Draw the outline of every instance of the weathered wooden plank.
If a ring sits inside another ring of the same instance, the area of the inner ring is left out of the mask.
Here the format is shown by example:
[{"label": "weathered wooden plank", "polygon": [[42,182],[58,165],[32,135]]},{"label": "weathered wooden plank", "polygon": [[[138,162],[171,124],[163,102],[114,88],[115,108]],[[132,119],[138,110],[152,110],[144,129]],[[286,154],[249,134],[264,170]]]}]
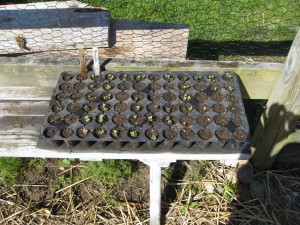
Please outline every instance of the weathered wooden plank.
[{"label": "weathered wooden plank", "polygon": [[267,104],[267,107],[261,119],[261,123],[257,128],[253,137],[252,145],[253,147],[253,154],[252,158],[253,166],[257,169],[266,169],[271,166],[282,148],[285,140],[288,136],[293,128],[295,123],[300,117],[300,28],[299,30],[289,52],[282,74],[277,81]]},{"label": "weathered wooden plank", "polygon": [[0,117],[17,116],[42,116],[46,115],[48,107],[49,107],[49,101],[22,101],[16,100],[18,101],[0,101]]},{"label": "weathered wooden plank", "polygon": [[27,134],[25,135],[31,134],[35,134],[35,135],[40,133],[44,120],[44,116],[3,116],[5,117],[0,117],[0,139],[2,139],[3,135],[10,135],[8,134],[14,135]]},{"label": "weathered wooden plank", "polygon": [[108,47],[109,11],[96,8],[86,8],[87,5],[74,1],[68,1],[66,2],[45,2],[16,5],[4,5],[0,7],[0,54],[24,53],[31,52],[74,49],[81,48],[104,47]]},{"label": "weathered wooden plank", "polygon": [[[281,64],[256,63],[220,62],[186,61],[188,62],[178,61],[138,61],[112,60],[105,66],[107,70],[142,71],[229,71],[234,71],[240,76],[241,80],[240,84],[242,92],[243,98],[260,99],[268,99],[275,83],[281,72]],[[18,98],[26,99],[49,100],[52,94],[53,90],[62,71],[80,71],[79,65],[62,66],[59,61],[49,62],[45,59],[46,65],[40,65],[44,62],[35,61],[33,58],[30,65],[24,65],[24,59],[15,60],[3,59],[0,58],[0,87],[5,87],[0,94],[1,99],[13,99],[18,100]],[[26,86],[28,90],[15,88]],[[77,61],[69,61],[69,64],[76,64]],[[101,60],[101,64],[105,64],[105,60]],[[53,63],[59,63],[55,67]],[[19,62],[22,64],[17,64]]]}]

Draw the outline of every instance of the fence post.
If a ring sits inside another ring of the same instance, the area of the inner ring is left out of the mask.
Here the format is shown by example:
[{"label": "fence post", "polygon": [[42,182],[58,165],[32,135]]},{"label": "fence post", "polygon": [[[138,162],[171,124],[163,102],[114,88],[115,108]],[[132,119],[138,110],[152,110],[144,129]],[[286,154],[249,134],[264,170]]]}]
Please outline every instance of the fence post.
[{"label": "fence post", "polygon": [[277,156],[282,148],[286,143],[288,137],[300,115],[300,28],[294,40],[285,63],[282,73],[275,85],[259,124],[256,129],[252,141],[252,156],[251,160],[255,170],[262,170],[270,168],[276,159]]}]

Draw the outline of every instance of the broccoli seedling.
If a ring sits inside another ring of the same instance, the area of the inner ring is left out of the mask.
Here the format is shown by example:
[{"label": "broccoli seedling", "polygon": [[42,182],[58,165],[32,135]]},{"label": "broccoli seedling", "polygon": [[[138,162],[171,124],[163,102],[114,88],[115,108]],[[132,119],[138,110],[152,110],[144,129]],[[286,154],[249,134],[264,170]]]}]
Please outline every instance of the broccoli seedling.
[{"label": "broccoli seedling", "polygon": [[87,128],[83,127],[81,130],[84,135],[86,135],[89,131]]},{"label": "broccoli seedling", "polygon": [[211,90],[216,92],[217,90],[218,92],[218,87],[216,86],[211,86]]},{"label": "broccoli seedling", "polygon": [[233,91],[234,89],[234,87],[230,86],[226,88],[230,91]]},{"label": "broccoli seedling", "polygon": [[231,79],[234,77],[229,73],[226,73],[225,76],[226,78]]},{"label": "broccoli seedling", "polygon": [[157,138],[157,136],[155,135],[153,135],[149,137],[151,140],[156,140]]},{"label": "broccoli seedling", "polygon": [[129,132],[129,136],[132,138],[136,139],[137,138],[139,134],[136,130],[133,130]]},{"label": "broccoli seedling", "polygon": [[102,98],[103,100],[107,101],[112,99],[112,94],[108,93],[104,94],[103,93]]},{"label": "broccoli seedling", "polygon": [[103,85],[103,89],[107,90],[111,90],[112,89],[112,85],[108,84],[104,84],[106,85]]},{"label": "broccoli seedling", "polygon": [[187,106],[188,111],[191,112],[193,110],[193,106],[189,105],[191,106]]},{"label": "broccoli seedling", "polygon": [[116,79],[116,76],[112,74],[107,74],[106,77],[107,80],[111,81]]},{"label": "broccoli seedling", "polygon": [[85,115],[83,118],[83,122],[87,124],[88,123],[90,123],[92,119],[89,115]]},{"label": "broccoli seedling", "polygon": [[209,81],[214,82],[216,82],[215,76],[213,75],[208,75],[207,77]]},{"label": "broccoli seedling", "polygon": [[135,111],[141,111],[142,109],[143,108],[139,105],[135,105],[137,106],[134,106]]},{"label": "broccoli seedling", "polygon": [[180,85],[180,87],[182,90],[186,90],[190,88],[190,85],[188,84],[184,84]]},{"label": "broccoli seedling", "polygon": [[139,75],[135,75],[135,79],[139,81],[141,81],[145,79],[146,77],[146,76],[142,74],[137,74]]},{"label": "broccoli seedling", "polygon": [[110,108],[108,104],[104,103],[101,103],[99,107],[101,109],[99,110],[105,111],[103,112],[109,111]]},{"label": "broccoli seedling", "polygon": [[117,129],[113,129],[112,131],[112,135],[114,138],[118,138],[120,134],[120,131]]},{"label": "broccoli seedling", "polygon": [[165,120],[168,126],[169,125],[173,124],[173,122],[170,116],[167,116],[166,115]]},{"label": "broccoli seedling", "polygon": [[104,124],[102,123],[106,122],[107,118],[107,116],[102,114],[100,115],[98,115],[96,121],[100,124]]},{"label": "broccoli seedling", "polygon": [[184,93],[181,97],[183,101],[190,101],[192,99],[191,96],[185,93],[185,95]]},{"label": "broccoli seedling", "polygon": [[106,132],[107,131],[103,128],[101,128],[96,132],[100,135],[104,135]]},{"label": "broccoli seedling", "polygon": [[154,120],[153,116],[151,115],[147,117],[147,121],[150,123],[152,123]]},{"label": "broccoli seedling", "polygon": [[193,77],[195,78],[193,79],[198,81],[202,79],[202,77],[198,75],[196,75]]}]

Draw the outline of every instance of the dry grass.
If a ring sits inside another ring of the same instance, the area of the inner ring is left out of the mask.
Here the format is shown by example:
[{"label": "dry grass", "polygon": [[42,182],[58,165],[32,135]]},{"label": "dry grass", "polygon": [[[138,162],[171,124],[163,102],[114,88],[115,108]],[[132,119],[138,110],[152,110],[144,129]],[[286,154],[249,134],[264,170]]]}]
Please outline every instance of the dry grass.
[{"label": "dry grass", "polygon": [[[289,173],[277,172],[268,172],[257,174],[253,186],[253,193],[257,198],[243,203],[238,200],[230,188],[228,188],[228,184],[234,185],[236,180],[235,175],[238,168],[233,168],[222,165],[219,161],[212,161],[207,163],[202,173],[198,173],[198,181],[195,175],[197,164],[184,162],[187,169],[185,177],[181,180],[168,180],[168,185],[176,187],[176,199],[172,202],[162,202],[162,207],[164,224],[201,224],[205,225],[216,224],[220,225],[225,224],[284,224],[282,221],[289,221],[285,224],[298,224],[294,221],[300,221],[299,205],[300,191],[300,178]],[[17,187],[0,187],[0,224],[104,224],[108,225],[117,224],[149,224],[149,218],[148,203],[133,203],[126,200],[122,202],[118,202],[108,196],[108,193],[114,192],[114,188],[107,190],[105,195],[99,192],[96,196],[84,202],[76,203],[77,186],[85,187],[85,180],[58,191],[54,198],[47,200],[38,206],[29,202],[25,202],[22,198],[22,193],[17,193]],[[91,197],[96,195],[89,190],[87,190]],[[256,192],[260,192],[259,197]]]}]

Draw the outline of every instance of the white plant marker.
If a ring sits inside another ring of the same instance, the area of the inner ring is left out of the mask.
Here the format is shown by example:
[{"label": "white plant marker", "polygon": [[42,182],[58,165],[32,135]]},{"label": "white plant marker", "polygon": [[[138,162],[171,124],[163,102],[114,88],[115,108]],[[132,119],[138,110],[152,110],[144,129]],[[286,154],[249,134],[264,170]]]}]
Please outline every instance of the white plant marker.
[{"label": "white plant marker", "polygon": [[150,225],[160,225],[161,213],[161,164],[154,161],[149,162],[150,170]]},{"label": "white plant marker", "polygon": [[93,47],[93,51],[92,49],[93,55],[93,69],[96,76],[99,75],[100,75],[100,69],[99,58],[99,54],[98,49],[97,47]]}]

